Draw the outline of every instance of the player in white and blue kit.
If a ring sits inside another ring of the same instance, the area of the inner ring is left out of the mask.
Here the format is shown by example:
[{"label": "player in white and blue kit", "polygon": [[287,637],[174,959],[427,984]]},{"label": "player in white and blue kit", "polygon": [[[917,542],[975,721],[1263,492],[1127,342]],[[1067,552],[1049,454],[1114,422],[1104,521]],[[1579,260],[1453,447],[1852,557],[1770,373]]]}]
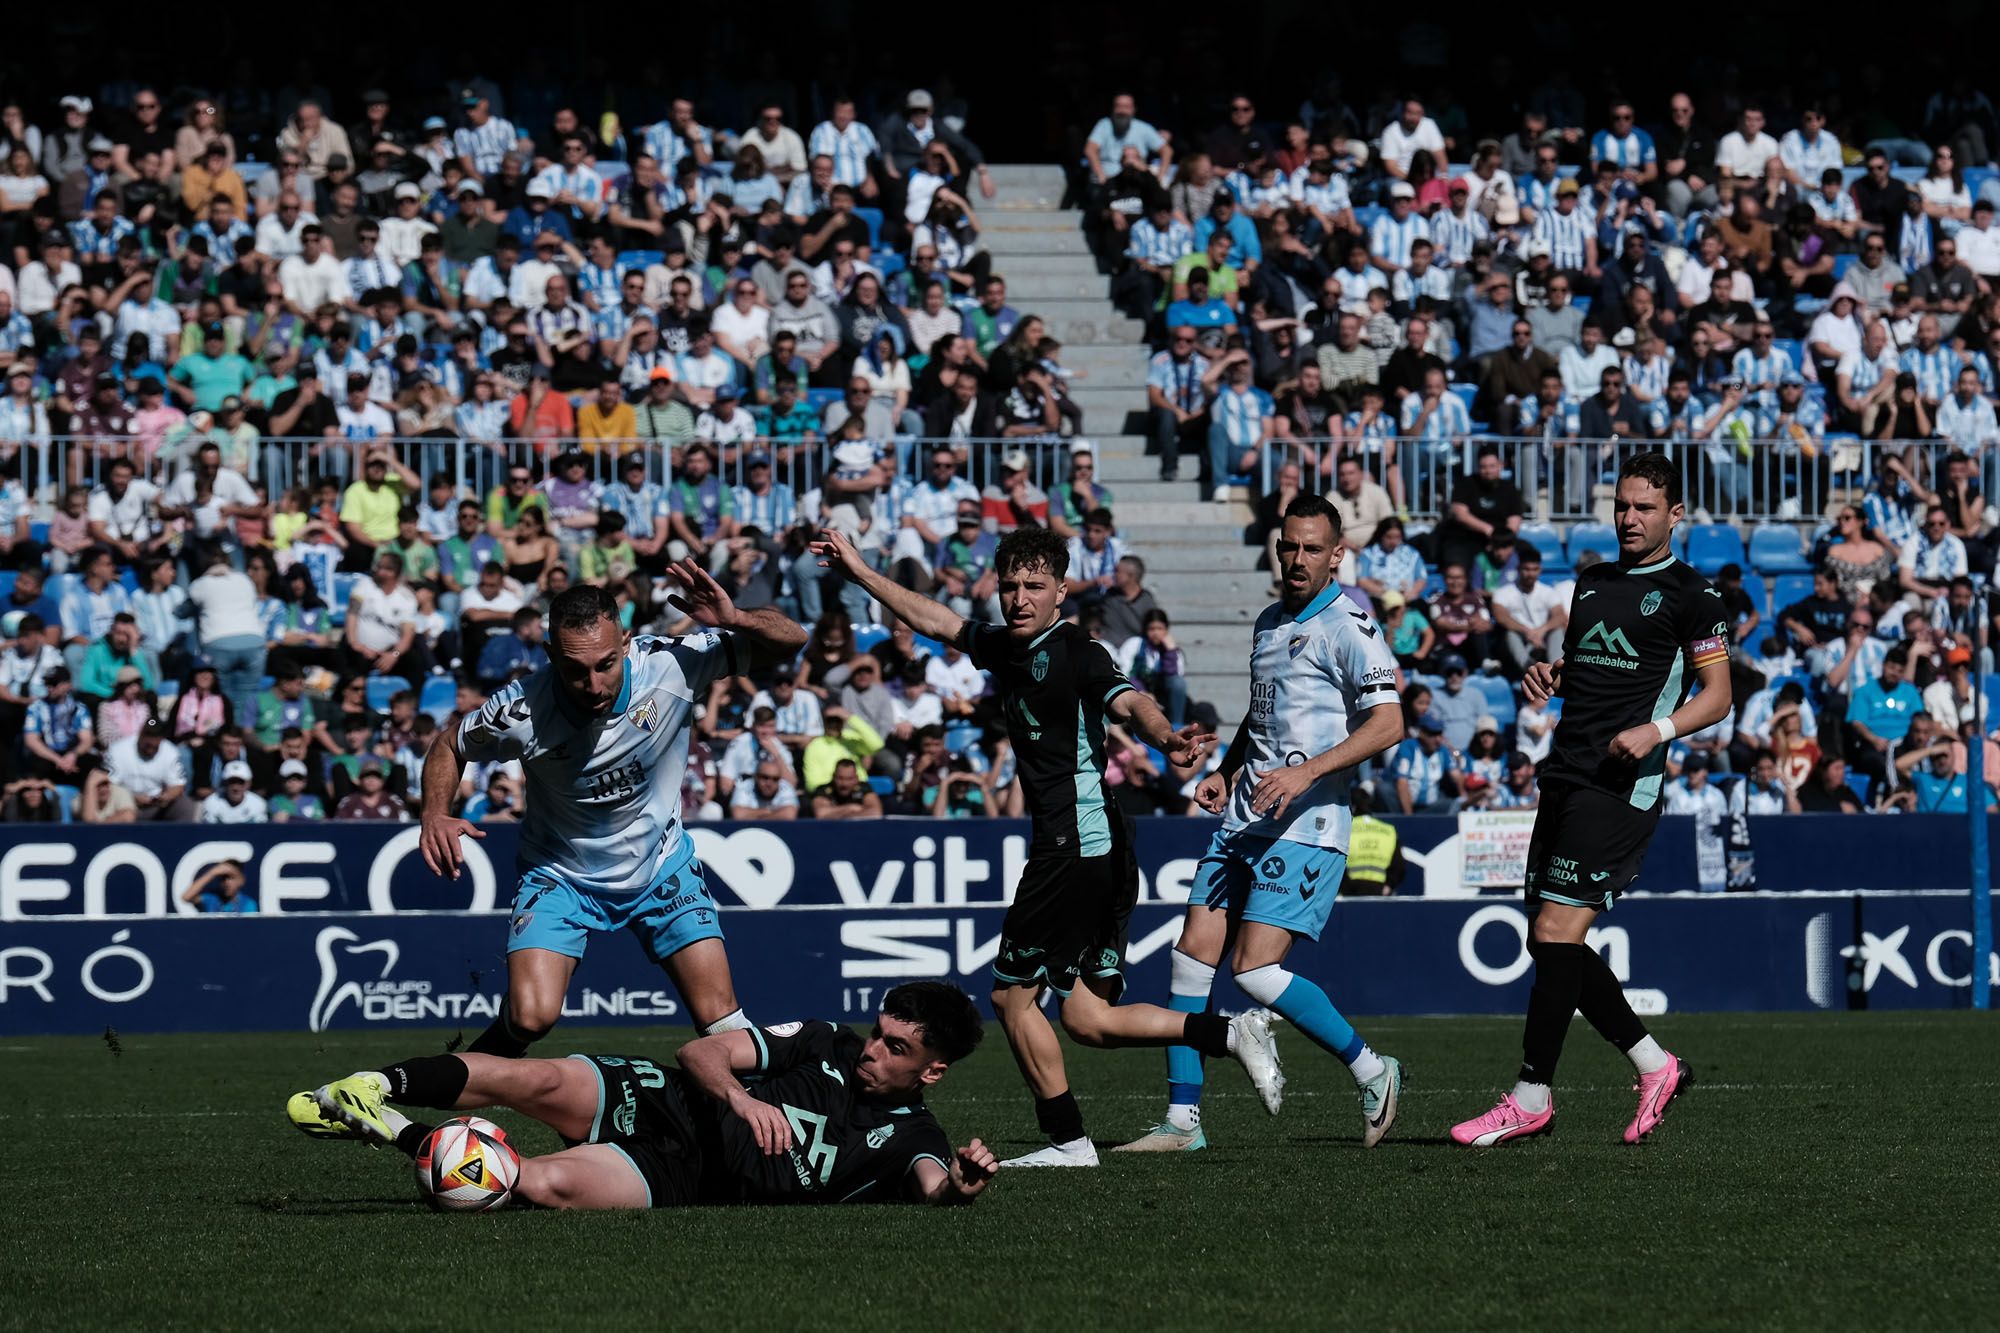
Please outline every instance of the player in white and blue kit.
[{"label": "player in white and blue kit", "polygon": [[549,608],[548,665],[502,690],[436,741],[424,767],[421,850],[433,871],[456,878],[462,860],[459,835],[484,836],[449,810],[465,763],[520,760],[526,777],[527,806],[520,833],[521,878],[508,932],[508,998],[499,1018],[468,1050],[517,1057],[557,1023],[572,974],[591,933],[629,928],[676,985],[696,1026],[703,1034],[749,1026],[736,1001],[718,916],[679,814],[690,722],[711,681],[749,671],[754,661],[788,661],[805,645],[804,631],[774,610],[740,611],[706,572],[684,561],[668,571],[686,590],[674,603],[708,630],[679,637],[631,636],[621,629],[616,602],[599,587],[577,586],[558,596]]},{"label": "player in white and blue kit", "polygon": [[[1401,1084],[1400,1064],[1371,1050],[1316,983],[1287,970],[1283,963],[1297,939],[1319,939],[1345,873],[1351,770],[1399,741],[1403,731],[1394,660],[1380,626],[1342,593],[1333,576],[1342,550],[1340,514],[1322,496],[1302,494],[1286,510],[1277,548],[1284,595],[1257,618],[1252,651],[1250,712],[1218,769],[1197,787],[1197,801],[1225,818],[1197,870],[1181,935],[1171,959],[1171,1009],[1204,1013],[1229,936],[1236,935],[1231,967],[1237,987],[1346,1063],[1361,1091],[1364,1147],[1380,1142],[1395,1119]],[[1195,1050],[1174,1046],[1168,1050],[1169,1108],[1165,1121],[1123,1151],[1189,1151],[1207,1145],[1199,1114],[1204,1068]]]}]

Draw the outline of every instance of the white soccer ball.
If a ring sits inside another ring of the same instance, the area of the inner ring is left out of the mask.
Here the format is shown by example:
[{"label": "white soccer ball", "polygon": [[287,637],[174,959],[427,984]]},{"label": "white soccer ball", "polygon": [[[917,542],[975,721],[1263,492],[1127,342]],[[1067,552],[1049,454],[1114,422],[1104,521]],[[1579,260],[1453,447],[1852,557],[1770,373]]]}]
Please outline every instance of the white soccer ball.
[{"label": "white soccer ball", "polygon": [[420,1193],[434,1209],[454,1211],[489,1211],[507,1204],[520,1173],[520,1158],[500,1127],[483,1118],[467,1116],[447,1121],[432,1132],[414,1159]]}]

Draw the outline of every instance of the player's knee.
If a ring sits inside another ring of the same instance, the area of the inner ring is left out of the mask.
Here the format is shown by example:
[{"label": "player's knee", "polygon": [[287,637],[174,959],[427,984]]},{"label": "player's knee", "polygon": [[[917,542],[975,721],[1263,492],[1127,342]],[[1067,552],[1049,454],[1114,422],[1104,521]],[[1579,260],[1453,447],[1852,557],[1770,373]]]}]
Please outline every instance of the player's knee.
[{"label": "player's knee", "polygon": [[516,1197],[526,1202],[552,1209],[568,1209],[578,1207],[576,1174],[564,1164],[547,1158],[523,1158],[515,1188]]},{"label": "player's knee", "polygon": [[1086,1007],[1071,1001],[1064,1004],[1061,1013],[1061,1021],[1064,1031],[1077,1043],[1087,1047],[1100,1048],[1109,1044],[1111,1034],[1105,1009],[1101,1006]]},{"label": "player's knee", "polygon": [[511,996],[508,1001],[507,1021],[512,1033],[523,1042],[530,1044],[548,1035],[560,1019],[562,998],[559,994],[553,997],[531,995],[527,996]]}]

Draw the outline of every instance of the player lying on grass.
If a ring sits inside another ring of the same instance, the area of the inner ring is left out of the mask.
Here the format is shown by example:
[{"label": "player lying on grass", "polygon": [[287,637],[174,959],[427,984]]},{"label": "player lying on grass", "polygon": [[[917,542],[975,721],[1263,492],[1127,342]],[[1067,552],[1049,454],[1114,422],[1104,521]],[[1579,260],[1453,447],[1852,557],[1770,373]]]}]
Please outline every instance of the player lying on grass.
[{"label": "player lying on grass", "polygon": [[996,1168],[994,1155],[976,1138],[955,1151],[923,1100],[923,1092],[978,1046],[983,1026],[971,999],[950,984],[926,981],[900,985],[887,994],[872,1034],[866,1039],[833,1022],[817,1021],[729,1031],[697,1038],[678,1049],[679,1068],[664,1068],[644,1058],[574,1055],[557,1059],[511,1059],[478,1054],[422,1056],[351,1076],[291,1097],[287,1114],[307,1134],[391,1143],[414,1157],[432,1131],[386,1103],[460,1111],[501,1105],[549,1125],[572,1146],[523,1161],[514,1194],[532,1204],[561,1209],[623,1209],[713,1203],[970,1202],[982,1192]]}]

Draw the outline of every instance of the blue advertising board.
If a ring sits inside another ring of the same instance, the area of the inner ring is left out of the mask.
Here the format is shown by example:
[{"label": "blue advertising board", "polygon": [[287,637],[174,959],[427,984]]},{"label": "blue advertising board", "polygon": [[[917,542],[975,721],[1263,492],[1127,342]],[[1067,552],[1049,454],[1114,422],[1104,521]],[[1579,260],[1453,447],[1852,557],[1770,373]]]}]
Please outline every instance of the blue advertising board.
[{"label": "blue advertising board", "polygon": [[[476,1032],[494,1016],[504,984],[505,910],[513,894],[513,828],[491,825],[459,882],[440,881],[421,865],[414,826],[332,825],[294,829],[182,828],[13,830],[0,846],[0,1034],[329,1029],[411,1024]],[[1973,967],[1965,891],[1964,822],[1955,818],[1843,819],[1804,816],[1757,821],[1759,894],[1695,894],[1692,824],[1664,820],[1640,884],[1669,892],[1632,894],[1601,921],[1591,937],[1643,1012],[1965,1006]],[[886,989],[907,978],[948,977],[983,998],[1008,894],[1025,857],[1025,823],[894,820],[863,824],[702,826],[693,833],[723,915],[739,995],[757,1018],[867,1017]],[[1293,966],[1334,986],[1344,1008],[1367,1014],[1520,1013],[1531,966],[1519,893],[1467,894],[1459,884],[1454,820],[1401,821],[1413,868],[1404,895],[1341,901],[1325,940],[1295,952]],[[1161,998],[1189,884],[1213,824],[1195,819],[1141,822],[1142,898],[1132,920],[1128,975],[1133,996]],[[569,998],[569,1022],[685,1022],[678,995],[629,937],[594,941]],[[226,857],[243,862],[259,914],[203,918],[179,896],[204,868]],[[1247,1004],[1224,982],[1217,997],[1226,1007]],[[2000,985],[2000,955],[1985,962]]]},{"label": "blue advertising board", "polygon": [[[0,936],[0,1035],[126,1031],[321,1030],[410,1024],[476,1033],[494,1016],[504,985],[505,914],[416,912],[109,921],[52,920],[10,925]],[[1591,937],[1643,1012],[1965,1006],[1973,963],[1963,895],[1766,895],[1634,897],[1606,916]],[[948,977],[983,998],[1004,909],[993,905],[852,908],[806,906],[726,911],[724,920],[739,995],[750,1013],[767,1022],[803,1017],[864,1018],[888,988],[906,979]],[[1333,985],[1345,1009],[1368,1014],[1519,1013],[1528,990],[1527,917],[1515,900],[1353,899],[1340,902],[1325,940],[1294,953],[1292,967]],[[565,1018],[572,1022],[683,1022],[678,995],[628,936],[595,940],[573,985]],[[1132,996],[1162,998],[1181,909],[1151,902],[1132,916],[1128,976]],[[1217,997],[1228,1008],[1247,1004],[1225,984]]]},{"label": "blue advertising board", "polygon": [[[465,840],[468,872],[455,882],[432,876],[419,859],[415,825],[323,824],[296,826],[8,827],[0,839],[0,925],[52,917],[167,917],[197,914],[179,897],[204,868],[228,857],[244,864],[251,894],[265,913],[506,909],[515,885],[516,826],[490,823],[483,841]],[[867,908],[1003,904],[1026,857],[1027,822],[896,820],[862,822],[698,825],[692,835],[719,904],[757,908],[801,906]],[[1752,819],[1759,888],[1768,891],[1933,890],[1962,888],[1967,876],[1965,820],[1953,816],[1845,817],[1828,815]],[[1144,883],[1141,901],[1183,903],[1194,866],[1216,825],[1208,819],[1139,820],[1136,844]],[[1449,816],[1396,819],[1410,863],[1404,894],[1436,896],[1459,892],[1457,823]],[[1637,886],[1644,891],[1692,891],[1698,884],[1692,819],[1667,818],[1652,842]]]}]

